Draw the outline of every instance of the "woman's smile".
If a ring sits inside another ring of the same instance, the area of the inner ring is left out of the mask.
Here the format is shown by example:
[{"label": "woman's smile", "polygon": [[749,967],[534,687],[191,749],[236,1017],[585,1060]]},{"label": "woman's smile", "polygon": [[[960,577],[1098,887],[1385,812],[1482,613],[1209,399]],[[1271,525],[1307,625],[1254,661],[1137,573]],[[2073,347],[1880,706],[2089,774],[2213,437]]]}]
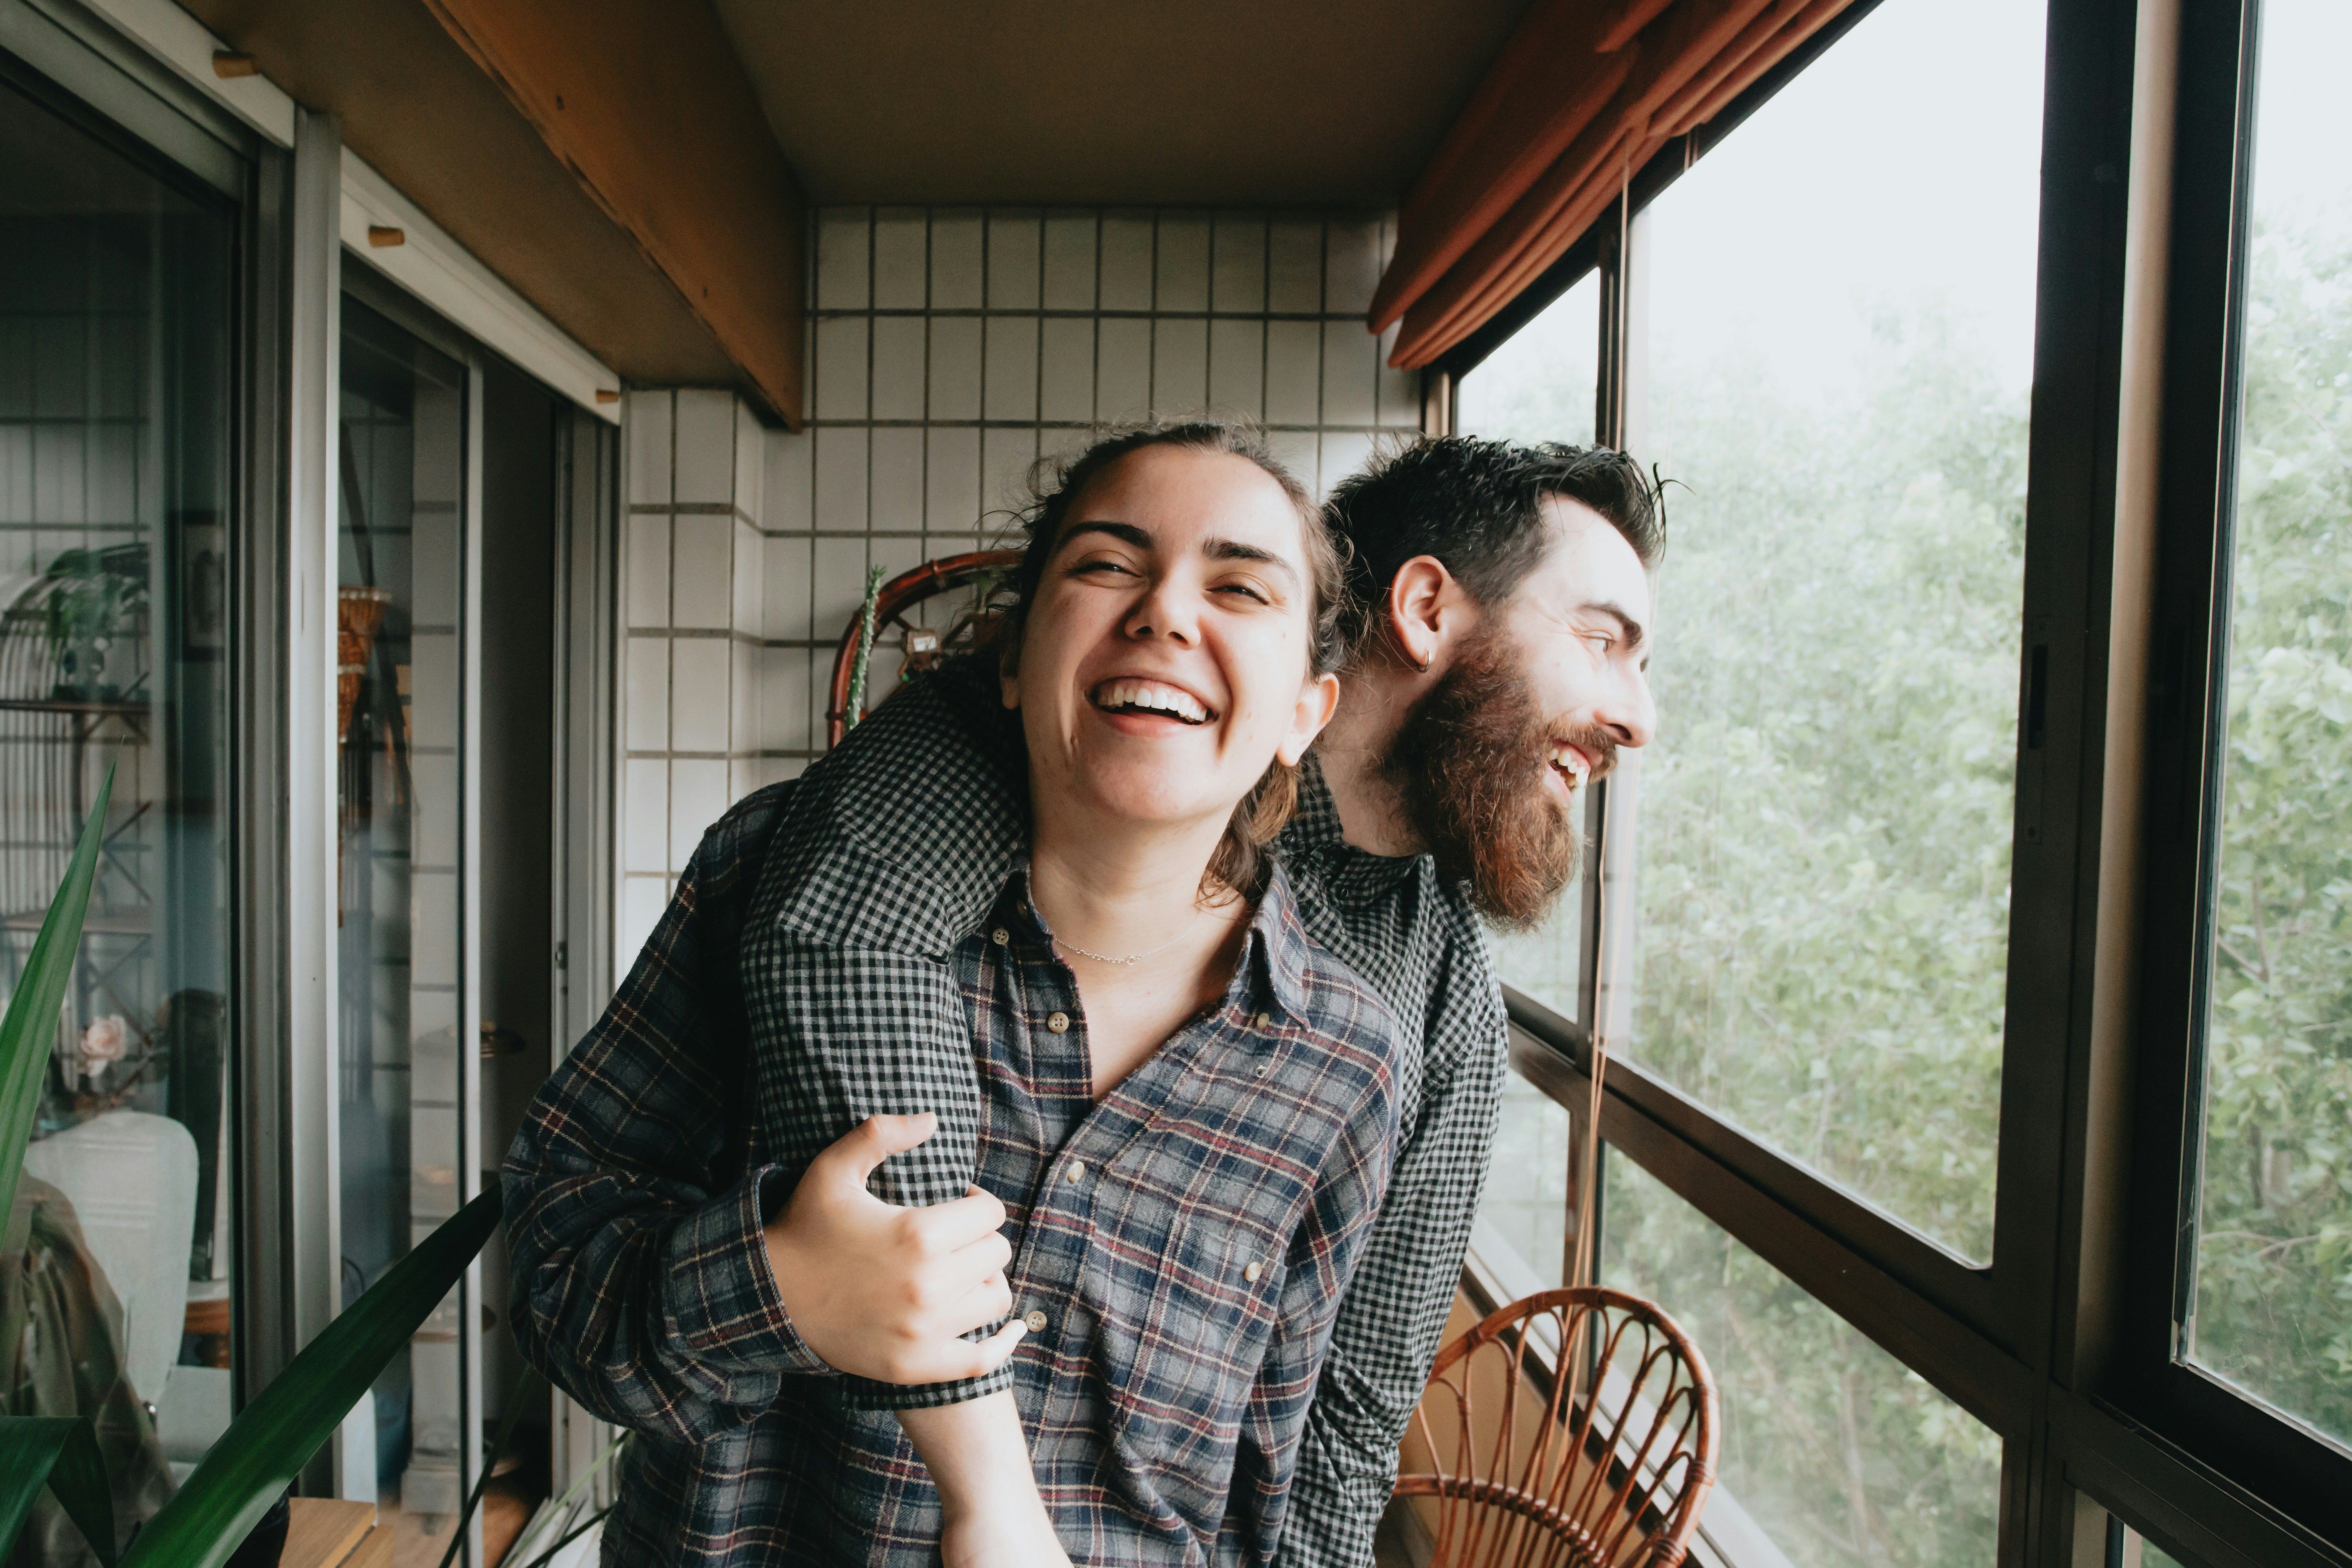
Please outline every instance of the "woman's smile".
[{"label": "woman's smile", "polygon": [[1186,728],[1204,726],[1217,718],[1217,712],[1205,700],[1182,685],[1163,678],[1146,676],[1117,676],[1097,682],[1088,697],[1097,710],[1113,718],[1153,721],[1153,728],[1139,728],[1133,732],[1150,733],[1165,727],[1169,720]]}]

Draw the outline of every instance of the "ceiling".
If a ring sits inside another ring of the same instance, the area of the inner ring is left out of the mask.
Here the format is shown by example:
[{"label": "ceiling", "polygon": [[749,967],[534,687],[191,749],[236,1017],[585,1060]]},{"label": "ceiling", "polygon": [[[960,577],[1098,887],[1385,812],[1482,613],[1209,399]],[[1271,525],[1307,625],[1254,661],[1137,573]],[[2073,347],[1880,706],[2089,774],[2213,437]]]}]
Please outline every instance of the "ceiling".
[{"label": "ceiling", "polygon": [[265,74],[300,103],[336,113],[347,144],[559,326],[632,382],[730,384],[739,378],[730,358],[670,282],[598,205],[515,108],[418,0],[180,0],[218,37],[254,57]]},{"label": "ceiling", "polygon": [[794,0],[713,0],[782,147],[813,201],[1332,206],[1391,203],[1410,183],[1524,10],[1528,0],[880,0],[853,5]]}]

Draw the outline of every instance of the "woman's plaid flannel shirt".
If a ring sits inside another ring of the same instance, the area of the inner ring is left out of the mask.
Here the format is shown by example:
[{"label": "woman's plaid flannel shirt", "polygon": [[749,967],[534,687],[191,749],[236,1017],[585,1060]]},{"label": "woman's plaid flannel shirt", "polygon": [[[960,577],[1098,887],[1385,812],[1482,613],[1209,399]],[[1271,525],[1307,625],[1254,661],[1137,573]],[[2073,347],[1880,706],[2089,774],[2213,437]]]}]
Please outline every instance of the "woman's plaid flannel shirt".
[{"label": "woman's plaid flannel shirt", "polygon": [[[845,1110],[789,1120],[824,1130],[779,1160],[777,1093],[735,972],[740,952],[755,993],[775,989],[773,887],[807,887],[856,860],[828,831],[843,823],[884,823],[902,858],[858,868],[827,927],[802,917],[782,923],[840,952],[904,959],[931,933],[973,929],[1023,842],[1016,761],[950,671],[898,696],[804,781],[748,799],[708,835],[661,925],[605,1016],[540,1096],[508,1162],[517,1333],[529,1352],[586,1405],[661,1440],[637,1446],[622,1508],[608,1529],[614,1561],[856,1561],[880,1520],[865,1493],[825,1486],[824,1472],[863,1444],[817,1443],[803,1402],[824,1371],[774,1305],[758,1226]],[[1362,1564],[1453,1291],[1491,1135],[1502,1065],[1502,1008],[1475,924],[1458,892],[1438,887],[1425,859],[1384,860],[1349,848],[1311,765],[1299,818],[1283,842],[1306,929],[1422,1027],[1422,1049],[1397,1057],[1395,1173],[1342,1301],[1285,1500],[1260,1521],[1279,1524],[1281,1562]],[[934,1104],[919,1075],[867,1109]],[[801,1009],[824,1006],[823,967],[803,963]],[[955,1005],[965,1064],[973,1037]],[[1273,1541],[1260,1536],[1242,1554],[1260,1560]]]}]

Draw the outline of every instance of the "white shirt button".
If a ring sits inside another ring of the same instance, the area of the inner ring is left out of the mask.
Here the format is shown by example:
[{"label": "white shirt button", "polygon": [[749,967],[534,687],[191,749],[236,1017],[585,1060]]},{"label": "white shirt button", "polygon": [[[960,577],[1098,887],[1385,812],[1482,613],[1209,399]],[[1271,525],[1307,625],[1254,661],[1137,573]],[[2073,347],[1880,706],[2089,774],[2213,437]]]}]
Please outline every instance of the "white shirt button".
[{"label": "white shirt button", "polygon": [[1049,1031],[1057,1035],[1066,1033],[1071,1025],[1069,1016],[1065,1012],[1057,1010],[1050,1014],[1046,1021],[1046,1026]]},{"label": "white shirt button", "polygon": [[1066,1169],[1065,1179],[1066,1183],[1076,1184],[1083,1180],[1086,1173],[1086,1168],[1083,1162],[1073,1161]]},{"label": "white shirt button", "polygon": [[1009,932],[1006,928],[999,927],[993,930],[991,934],[991,939],[993,943],[1000,946],[1007,945],[1009,942]]},{"label": "white shirt button", "polygon": [[1025,1327],[1030,1333],[1041,1333],[1047,1328],[1049,1321],[1047,1314],[1041,1310],[1034,1309],[1025,1314],[1024,1321]]},{"label": "white shirt button", "polygon": [[1262,1029],[1267,1027],[1271,1020],[1268,1013],[1261,1011],[1255,1014],[1253,1021],[1255,1027]]},{"label": "white shirt button", "polygon": [[1258,1281],[1263,1272],[1263,1265],[1260,1261],[1253,1260],[1246,1265],[1244,1271],[1245,1280],[1253,1284]]}]

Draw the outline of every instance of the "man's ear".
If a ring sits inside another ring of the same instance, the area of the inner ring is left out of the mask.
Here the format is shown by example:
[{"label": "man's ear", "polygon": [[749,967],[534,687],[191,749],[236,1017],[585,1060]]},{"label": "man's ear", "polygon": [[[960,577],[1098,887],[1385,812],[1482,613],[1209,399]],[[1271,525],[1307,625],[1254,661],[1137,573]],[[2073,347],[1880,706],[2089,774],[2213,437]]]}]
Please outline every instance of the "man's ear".
[{"label": "man's ear", "polygon": [[1311,677],[1302,688],[1289,730],[1277,748],[1277,758],[1286,765],[1296,766],[1336,711],[1341,687],[1336,675],[1326,674]]},{"label": "man's ear", "polygon": [[1471,597],[1441,561],[1426,553],[1409,559],[1397,570],[1390,584],[1385,605],[1388,637],[1405,661],[1423,671],[1429,670],[1454,639],[1465,631],[1473,614]]}]

